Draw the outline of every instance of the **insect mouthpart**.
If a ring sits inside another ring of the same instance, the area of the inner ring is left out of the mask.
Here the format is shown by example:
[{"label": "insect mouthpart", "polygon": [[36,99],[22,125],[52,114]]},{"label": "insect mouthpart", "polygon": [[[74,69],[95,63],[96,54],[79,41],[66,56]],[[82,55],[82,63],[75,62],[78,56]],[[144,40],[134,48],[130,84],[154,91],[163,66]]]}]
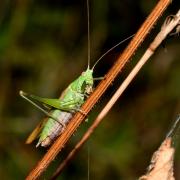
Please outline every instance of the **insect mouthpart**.
[{"label": "insect mouthpart", "polygon": [[85,90],[87,94],[91,94],[93,91],[93,89],[91,85],[86,86],[86,89]]}]

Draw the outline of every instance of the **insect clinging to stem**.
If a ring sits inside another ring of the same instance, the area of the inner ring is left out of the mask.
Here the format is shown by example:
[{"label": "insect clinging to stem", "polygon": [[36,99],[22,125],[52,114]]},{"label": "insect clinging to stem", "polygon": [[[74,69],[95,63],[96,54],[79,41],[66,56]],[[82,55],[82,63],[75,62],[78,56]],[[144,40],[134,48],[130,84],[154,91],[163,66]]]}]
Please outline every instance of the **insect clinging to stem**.
[{"label": "insect clinging to stem", "polygon": [[[38,136],[39,138],[38,142],[36,147],[41,146],[45,147],[51,144],[57,136],[59,136],[63,131],[73,116],[74,113],[78,111],[84,113],[80,109],[86,98],[91,94],[93,90],[94,80],[103,79],[101,78],[93,78],[93,72],[95,67],[100,60],[107,54],[126,40],[130,39],[133,35],[120,42],[114,46],[105,53],[96,61],[94,65],[90,69],[90,43],[89,20],[89,4],[88,0],[87,1],[87,8],[88,30],[88,65],[86,70],[64,90],[59,99],[54,99],[44,98],[26,93],[22,91],[19,92],[21,97],[22,97],[39,109],[44,112],[48,116],[41,122],[40,122],[27,139],[26,142],[28,144],[35,140]],[[44,108],[38,105],[38,102],[42,104]],[[50,107],[50,111],[46,110],[47,106]]]}]

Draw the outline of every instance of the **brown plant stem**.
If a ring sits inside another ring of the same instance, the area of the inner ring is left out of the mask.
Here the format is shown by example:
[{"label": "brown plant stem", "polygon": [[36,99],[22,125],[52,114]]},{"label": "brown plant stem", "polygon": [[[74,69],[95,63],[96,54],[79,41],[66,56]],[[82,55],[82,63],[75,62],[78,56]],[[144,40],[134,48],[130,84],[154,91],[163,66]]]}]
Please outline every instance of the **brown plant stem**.
[{"label": "brown plant stem", "polygon": [[[135,52],[135,51],[140,45],[144,39],[153,27],[156,22],[171,2],[171,0],[160,0],[150,14],[138,31],[130,43],[124,51],[117,60],[116,62],[106,75],[104,79],[101,82],[92,94],[87,100],[84,104],[81,109],[84,112],[89,113],[89,112],[100,98],[105,91],[111,84],[115,78],[121,71],[124,66],[132,56]],[[57,139],[44,156],[38,163],[35,167],[29,174],[26,179],[29,180],[33,179],[37,179],[46,169],[52,161],[61,150],[64,146],[65,144],[83,120],[85,118],[83,114],[79,113],[76,113],[76,114],[68,125],[66,129],[62,135]]]},{"label": "brown plant stem", "polygon": [[[139,180],[162,180],[160,179],[167,180],[175,180],[174,173],[174,164],[175,144],[175,140],[179,134],[180,122],[180,115],[178,115],[178,116],[170,130],[166,136],[165,140],[163,141],[158,150],[153,153],[150,164],[147,169],[147,170],[146,174],[140,177]],[[180,15],[180,10],[179,12],[179,17]]]},{"label": "brown plant stem", "polygon": [[151,160],[151,164],[149,165],[147,174],[140,177],[139,180],[175,180],[173,171],[174,157],[175,149],[172,145],[172,138],[170,137],[165,139],[157,151],[155,151],[153,155]]},{"label": "brown plant stem", "polygon": [[144,54],[137,64],[129,74],[127,78],[126,78],[118,89],[114,94],[110,100],[99,114],[90,127],[79,142],[77,144],[74,148],[68,155],[66,158],[60,165],[57,169],[55,173],[53,174],[52,179],[56,179],[60,174],[69,161],[70,161],[81,147],[88,139],[100,123],[110,110],[115,103],[123,93],[130,83],[134,78],[143,66],[147,61],[154,53],[154,52],[160,44],[167,36],[178,24],[180,21],[180,9],[176,15],[173,19],[170,17],[172,19],[167,18],[164,23],[161,30],[155,38],[153,42],[151,43],[149,47]]}]

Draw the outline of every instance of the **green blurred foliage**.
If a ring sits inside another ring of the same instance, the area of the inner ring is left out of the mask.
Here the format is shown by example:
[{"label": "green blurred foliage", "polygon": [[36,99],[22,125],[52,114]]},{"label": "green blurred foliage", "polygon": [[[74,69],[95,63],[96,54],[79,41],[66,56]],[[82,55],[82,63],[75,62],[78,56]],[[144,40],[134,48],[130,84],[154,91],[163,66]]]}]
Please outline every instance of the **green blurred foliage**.
[{"label": "green blurred foliage", "polygon": [[[47,150],[41,148],[35,149],[35,144],[29,145],[24,144],[26,138],[44,115],[19,97],[18,93],[21,89],[34,94],[49,97],[58,97],[63,89],[87,67],[87,20],[86,1],[64,0],[59,1],[41,0],[17,0],[13,1],[3,0],[0,3],[0,124],[0,179],[23,179]],[[159,146],[180,109],[180,64],[179,60],[180,54],[180,48],[179,37],[171,37],[161,46],[139,74],[98,128],[90,140],[64,171],[59,179],[87,179],[88,168],[87,163],[88,159],[87,150],[89,146],[90,152],[89,158],[90,162],[90,179],[135,179],[144,173],[152,154]],[[91,57],[91,65],[103,53],[118,42],[136,32],[138,28],[147,16],[157,1],[146,1],[91,0],[90,5]],[[48,169],[42,179],[50,176],[54,171],[59,163],[67,154],[82,135],[100,110],[117,88],[140,57],[149,43],[158,31],[165,16],[176,12],[179,6],[178,1],[174,1],[168,9],[155,28],[129,64],[124,68],[122,73],[109,89],[91,113],[89,122],[82,125],[63,151]],[[120,52],[124,49],[127,43],[125,43],[106,56],[97,66],[94,73],[96,77],[104,75],[112,65]],[[175,176],[179,178],[180,157],[177,149],[175,161]]]}]

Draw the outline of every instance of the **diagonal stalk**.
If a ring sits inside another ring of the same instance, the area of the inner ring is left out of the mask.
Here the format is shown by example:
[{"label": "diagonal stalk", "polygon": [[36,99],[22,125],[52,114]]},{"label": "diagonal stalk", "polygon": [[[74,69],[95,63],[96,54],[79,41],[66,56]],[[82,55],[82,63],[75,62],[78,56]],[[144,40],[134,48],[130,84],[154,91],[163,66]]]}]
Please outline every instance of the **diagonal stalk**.
[{"label": "diagonal stalk", "polygon": [[[154,25],[165,10],[171,2],[171,0],[160,0],[140,28],[136,34],[127,47],[119,57],[116,62],[106,75],[105,77],[98,86],[82,107],[81,109],[82,111],[87,113],[88,114],[89,112],[100,98],[108,87],[112,84],[113,81],[121,71],[122,69],[132,56],[153,27]],[[28,180],[37,179],[46,169],[65,145],[68,140],[72,135],[85,118],[81,113],[76,113],[67,127],[63,134],[57,139],[44,156],[38,163],[35,167],[29,174],[26,179]]]},{"label": "diagonal stalk", "polygon": [[[72,151],[70,152],[66,158],[60,165],[57,169],[55,173],[53,174],[52,179],[53,180],[60,175],[62,171],[67,164],[75,155],[85,142],[86,142],[97,127],[113,106],[115,103],[123,93],[128,86],[129,85],[140,70],[147,61],[154,53],[154,52],[161,43],[167,36],[177,25],[180,21],[180,9],[178,12],[174,18],[175,19],[171,19],[168,24],[165,22],[162,29],[161,30],[155,38],[153,42],[151,43],[149,47],[144,54],[137,64],[129,74],[125,80],[123,82],[118,89],[114,94],[110,100],[99,114],[90,127],[86,132],[82,138],[76,145]],[[179,117],[171,130],[168,134],[167,137],[171,136],[173,133],[171,132],[174,132],[175,128],[179,122],[180,117]]]}]

